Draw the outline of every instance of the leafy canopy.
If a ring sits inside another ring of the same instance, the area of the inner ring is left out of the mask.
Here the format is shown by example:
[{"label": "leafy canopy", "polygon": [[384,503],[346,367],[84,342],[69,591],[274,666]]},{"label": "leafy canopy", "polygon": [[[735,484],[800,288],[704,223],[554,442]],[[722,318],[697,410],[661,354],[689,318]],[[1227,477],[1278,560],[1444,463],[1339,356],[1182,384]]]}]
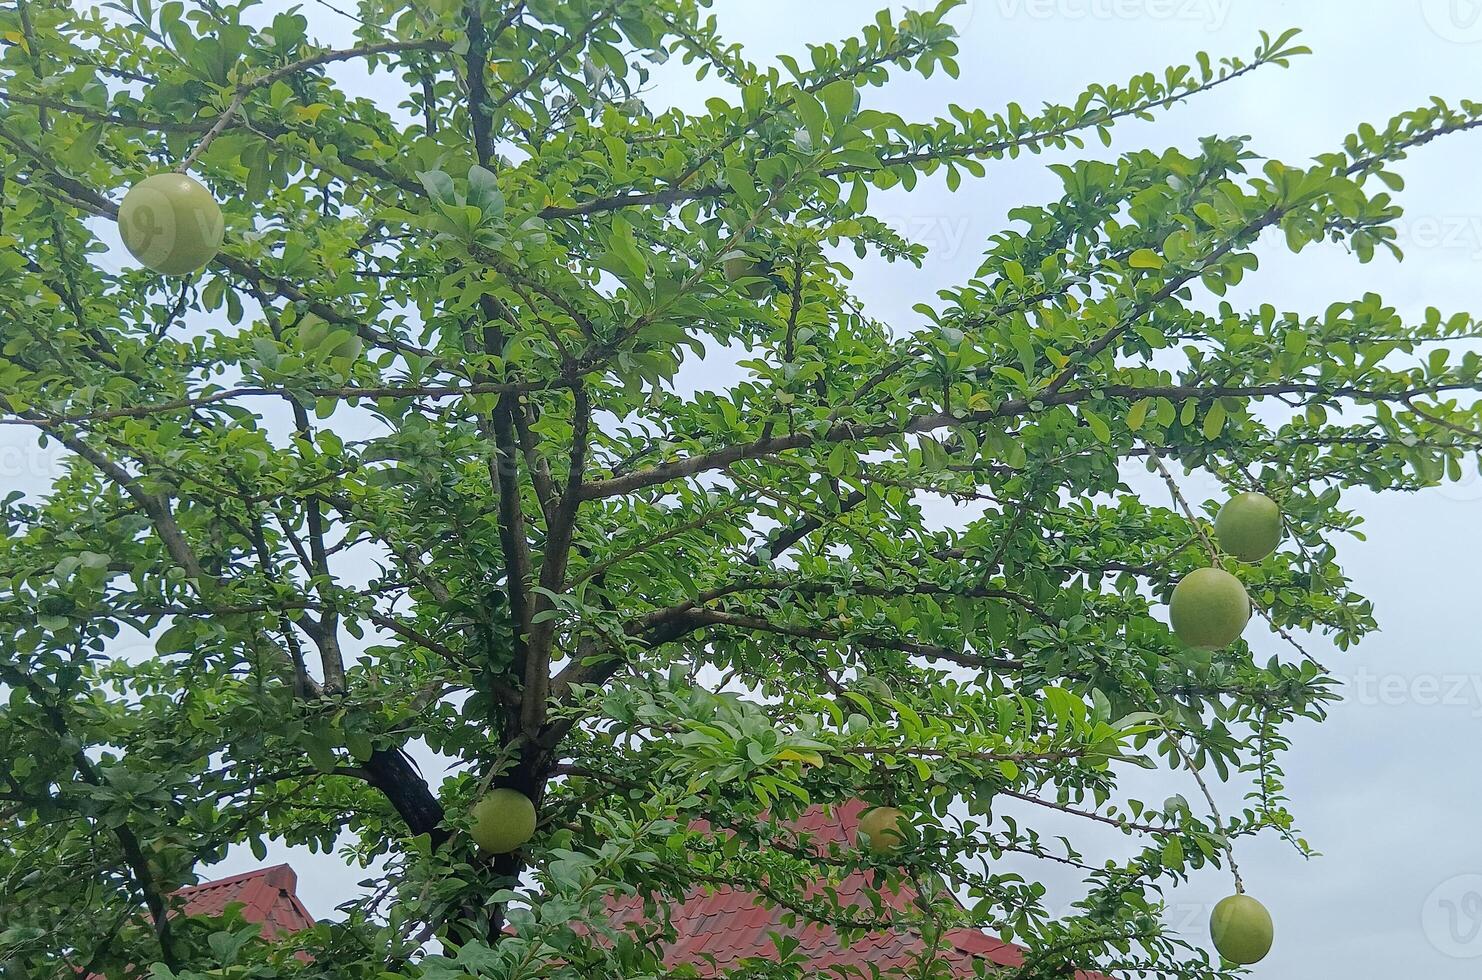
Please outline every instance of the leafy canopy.
[{"label": "leafy canopy", "polygon": [[[1295,250],[1336,241],[1362,262],[1394,247],[1398,161],[1424,142],[1482,124],[1482,104],[1426,104],[1298,166],[1260,159],[1241,137],[1055,164],[1060,199],[1014,210],[971,281],[917,305],[917,324],[881,323],[851,297],[849,253],[920,263],[924,253],[869,212],[880,191],[943,178],[952,189],[1002,158],[1108,141],[1118,120],[1142,118],[1306,52],[1287,32],[1253,51],[1092,86],[1067,106],[962,108],[923,122],[871,108],[875,91],[904,72],[956,74],[951,7],[877,17],[848,39],[764,68],[724,41],[699,0],[471,0],[264,12],[250,3],[126,0],[87,10],[47,0],[0,6],[0,403],[5,423],[66,451],[66,468],[39,494],[8,493],[0,555],[0,780],[0,959],[15,978],[152,969],[159,976],[659,977],[664,901],[717,881],[754,888],[800,917],[858,930],[984,928],[1027,947],[1023,977],[1063,976],[1070,965],[1208,978],[1228,974],[1162,921],[1161,889],[1229,859],[1241,839],[1271,832],[1305,849],[1284,806],[1280,760],[1294,719],[1321,718],[1335,683],[1299,650],[1258,663],[1244,641],[1209,654],[1181,647],[1159,608],[1181,575],[1220,560],[1207,546],[1214,502],[1142,499],[1127,482],[1133,467],[1197,470],[1280,503],[1287,545],[1238,573],[1260,613],[1249,631],[1323,630],[1345,648],[1376,625],[1338,566],[1334,538],[1355,528],[1346,489],[1409,490],[1459,477],[1478,447],[1479,356],[1448,349],[1478,331],[1471,315],[1433,309],[1413,323],[1370,294],[1314,312],[1236,308],[1218,298],[1258,265],[1251,246],[1274,231]],[[343,853],[368,879],[333,922],[274,947],[235,921],[172,917],[170,894],[238,844],[262,854],[269,838]],[[112,221],[130,184],[175,168],[197,175],[225,210],[226,245],[201,274],[166,279],[120,260]],[[780,827],[806,807],[862,798],[903,808],[914,826],[899,860],[799,846]],[[489,861],[468,841],[468,806],[490,787],[513,787],[538,801],[542,827],[523,853]],[[1129,799],[1118,778],[1134,766],[1183,768],[1246,787],[1247,806],[1222,816],[1196,792],[1163,802]],[[860,866],[925,891],[912,911],[848,907],[830,885]],[[652,72],[674,60],[726,84],[697,114],[655,105]],[[1095,854],[1035,829],[1047,812],[1126,830],[1125,852]],[[1034,875],[1044,861],[1084,868],[1083,900],[1052,912]],[[611,925],[603,904],[620,893],[653,898],[653,931]],[[359,69],[390,77],[397,103],[357,95]],[[309,13],[343,42],[316,42]]]}]

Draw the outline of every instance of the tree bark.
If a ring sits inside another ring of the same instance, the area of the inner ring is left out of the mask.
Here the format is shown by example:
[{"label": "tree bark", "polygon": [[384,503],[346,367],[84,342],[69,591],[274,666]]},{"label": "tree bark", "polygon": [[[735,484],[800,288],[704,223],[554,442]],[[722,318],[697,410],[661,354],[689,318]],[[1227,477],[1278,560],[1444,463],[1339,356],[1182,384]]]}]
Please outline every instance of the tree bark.
[{"label": "tree bark", "polygon": [[406,823],[413,835],[429,835],[434,851],[450,839],[450,832],[443,825],[445,813],[440,803],[405,752],[398,749],[377,749],[365,765],[370,783],[382,792]]}]

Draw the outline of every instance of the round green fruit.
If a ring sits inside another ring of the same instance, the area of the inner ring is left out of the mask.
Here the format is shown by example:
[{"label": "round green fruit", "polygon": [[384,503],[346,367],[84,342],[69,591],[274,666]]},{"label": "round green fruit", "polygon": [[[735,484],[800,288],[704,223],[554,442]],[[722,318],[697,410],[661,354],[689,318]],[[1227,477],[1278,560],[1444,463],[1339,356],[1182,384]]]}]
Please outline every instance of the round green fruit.
[{"label": "round green fruit", "polygon": [[894,807],[882,806],[867,810],[860,817],[857,832],[857,844],[877,857],[888,857],[898,853],[904,841],[904,831],[908,825],[904,812]]},{"label": "round green fruit", "polygon": [[770,279],[771,271],[771,264],[738,251],[729,253],[723,260],[723,269],[725,277],[732,283],[744,282],[743,290],[749,298],[756,300],[764,299],[770,292],[772,287]]},{"label": "round green fruit", "polygon": [[1274,928],[1271,916],[1263,904],[1244,894],[1229,897],[1220,902],[1212,913],[1210,925],[1214,945],[1224,959],[1240,965],[1253,965],[1264,959],[1271,949],[1274,939]]},{"label": "round green fruit", "polygon": [[1215,532],[1221,548],[1230,555],[1244,562],[1258,562],[1274,551],[1282,538],[1282,516],[1278,505],[1270,498],[1258,492],[1244,492],[1230,499],[1220,510],[1215,520]]},{"label": "round green fruit", "polygon": [[479,848],[489,854],[497,855],[515,852],[534,835],[537,819],[535,806],[527,796],[513,789],[501,788],[492,791],[473,806],[470,833]]},{"label": "round green fruit", "polygon": [[177,173],[164,173],[150,176],[132,187],[125,196],[118,212],[118,223],[122,239],[129,252],[146,267],[166,275],[186,275],[205,267],[219,250],[224,234],[224,221],[220,207],[205,187],[189,176]]},{"label": "round green fruit", "polygon": [[1244,587],[1236,577],[1221,569],[1206,566],[1189,573],[1174,589],[1170,604],[1170,617],[1174,631],[1186,645],[1199,649],[1212,650],[1226,647],[1240,637],[1251,615],[1251,604]]}]

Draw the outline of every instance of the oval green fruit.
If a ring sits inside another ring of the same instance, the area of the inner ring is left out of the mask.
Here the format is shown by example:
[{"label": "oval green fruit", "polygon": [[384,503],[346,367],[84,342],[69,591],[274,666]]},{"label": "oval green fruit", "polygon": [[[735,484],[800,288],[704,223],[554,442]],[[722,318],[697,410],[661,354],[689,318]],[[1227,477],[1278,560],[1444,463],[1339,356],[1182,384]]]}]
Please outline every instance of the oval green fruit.
[{"label": "oval green fruit", "polygon": [[534,835],[537,819],[535,806],[527,796],[513,789],[500,788],[492,791],[473,806],[470,833],[479,848],[489,854],[496,855],[510,853],[520,848]]},{"label": "oval green fruit", "polygon": [[1268,911],[1259,901],[1242,894],[1226,898],[1217,905],[1212,913],[1210,925],[1213,942],[1222,957],[1231,962],[1242,965],[1253,965],[1264,959],[1271,950],[1274,939],[1274,924]]},{"label": "oval green fruit", "polygon": [[769,262],[753,258],[745,253],[737,251],[729,253],[723,259],[723,272],[728,281],[734,283],[745,280],[744,291],[749,298],[756,300],[764,299],[771,291],[771,266]]},{"label": "oval green fruit", "polygon": [[1215,522],[1215,533],[1221,548],[1227,553],[1243,562],[1258,562],[1274,551],[1282,538],[1282,516],[1278,505],[1266,495],[1256,492],[1244,492],[1233,497],[1220,509]]},{"label": "oval green fruit", "polygon": [[125,246],[138,261],[152,270],[168,275],[185,275],[205,267],[218,252],[224,236],[224,220],[220,207],[205,187],[189,176],[177,173],[164,173],[151,176],[134,185],[125,196],[118,212],[118,225]]},{"label": "oval green fruit", "polygon": [[859,819],[856,838],[858,845],[878,857],[892,856],[900,850],[904,840],[904,832],[907,826],[905,813],[896,807],[883,806],[866,810]]},{"label": "oval green fruit", "polygon": [[1170,603],[1170,617],[1174,631],[1185,644],[1194,648],[1212,650],[1226,647],[1240,637],[1251,615],[1251,604],[1247,593],[1238,579],[1222,569],[1207,567],[1190,572],[1175,588]]}]

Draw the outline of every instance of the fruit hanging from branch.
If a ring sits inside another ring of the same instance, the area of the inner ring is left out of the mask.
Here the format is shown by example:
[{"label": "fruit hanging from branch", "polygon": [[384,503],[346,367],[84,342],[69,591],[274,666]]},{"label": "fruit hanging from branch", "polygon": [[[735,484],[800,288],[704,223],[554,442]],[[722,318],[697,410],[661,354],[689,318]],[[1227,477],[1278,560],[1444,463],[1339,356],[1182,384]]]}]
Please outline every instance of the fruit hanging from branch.
[{"label": "fruit hanging from branch", "polygon": [[128,251],[143,265],[164,275],[186,275],[202,269],[214,258],[222,243],[224,235],[224,219],[219,205],[203,185],[187,175],[173,172],[153,175],[134,185],[125,196],[119,210],[118,221],[121,236]]},{"label": "fruit hanging from branch", "polygon": [[888,806],[871,808],[862,814],[858,824],[857,843],[872,855],[878,857],[892,857],[898,854],[903,844],[908,823],[906,816],[900,809]]},{"label": "fruit hanging from branch", "polygon": [[1170,618],[1175,632],[1182,642],[1197,649],[1213,650],[1228,646],[1240,637],[1251,615],[1251,603],[1244,587],[1236,577],[1219,568],[1207,567],[1194,570],[1182,579],[1174,589],[1170,603]]},{"label": "fruit hanging from branch", "polygon": [[[775,45],[748,55],[692,0],[361,4],[362,29],[233,3],[134,3],[101,29],[87,5],[24,0],[0,17],[14,49],[0,62],[1,422],[69,455],[0,503],[0,602],[12,626],[0,663],[0,745],[26,764],[7,771],[0,974],[71,978],[156,963],[181,978],[219,964],[167,897],[215,855],[278,835],[378,861],[338,914],[331,943],[307,936],[316,971],[351,978],[399,972],[619,976],[685,971],[661,928],[622,930],[612,900],[654,900],[643,916],[723,880],[798,918],[799,929],[890,930],[923,954],[944,924],[1022,945],[1020,976],[1234,977],[1237,966],[1173,939],[1158,898],[1247,836],[1290,836],[1281,758],[1339,680],[1320,666],[1234,644],[1251,612],[1352,645],[1375,627],[1329,539],[1351,525],[1353,494],[1436,487],[1472,456],[1482,388],[1475,362],[1433,347],[1482,330],[1477,315],[1437,308],[1412,322],[1382,296],[1332,296],[1322,310],[1271,307],[1250,275],[1275,229],[1294,251],[1331,240],[1365,260],[1403,233],[1394,166],[1437,138],[1482,136],[1482,103],[1428,102],[1285,166],[1239,135],[1150,150],[1139,131],[1114,153],[1078,151],[1090,139],[1282,65],[1306,50],[1292,32],[1070,92],[1065,103],[1004,108],[971,93],[954,112],[907,112],[901,75],[956,76],[962,0],[920,0],[809,44],[809,56],[774,72]],[[1231,509],[1205,562],[1169,564],[1204,524],[1166,472],[1177,513],[1118,478],[1143,454],[1273,495],[1304,540],[1261,559],[1254,611],[1232,572],[1276,546],[1270,508]],[[1126,844],[1102,835],[1132,812],[1124,763],[1157,763],[1159,748],[1183,757],[1188,778],[1257,783],[1263,803],[1235,821],[1181,799],[1147,814]],[[1048,151],[1056,178],[982,229],[901,197]],[[923,896],[852,915],[836,848],[799,847],[811,804],[861,810],[881,803],[845,841],[852,863]],[[1171,596],[1178,635],[1219,655],[1150,656],[1146,638],[1177,644],[1142,595]],[[246,944],[229,970],[275,980],[299,966],[271,944]],[[981,260],[960,279],[911,276],[931,241]],[[438,775],[508,765],[500,782],[458,793],[417,771],[428,754]],[[118,276],[97,249],[119,211],[124,242],[147,265]],[[1052,907],[1038,877],[1077,865],[1087,901]],[[855,295],[876,274],[900,275],[911,313]],[[448,963],[418,954],[408,923],[463,948]],[[1218,938],[1237,957],[1261,952],[1236,914]],[[685,64],[708,77],[703,107],[669,81]],[[939,828],[936,815],[962,799],[974,820]],[[241,791],[282,775],[241,820]],[[982,855],[1013,848],[1013,873]]]},{"label": "fruit hanging from branch", "polygon": [[773,265],[769,260],[756,258],[743,251],[738,250],[728,253],[723,259],[723,272],[728,281],[739,285],[746,295],[753,300],[760,300],[766,298],[772,290]]},{"label": "fruit hanging from branch", "polygon": [[491,855],[507,854],[516,851],[532,838],[535,831],[537,820],[536,808],[530,798],[515,790],[507,788],[493,789],[473,806],[470,833],[478,847],[484,852]]},{"label": "fruit hanging from branch", "polygon": [[1274,939],[1274,925],[1268,910],[1258,901],[1245,894],[1238,894],[1226,898],[1216,905],[1211,917],[1210,928],[1215,947],[1226,960],[1241,965],[1253,965],[1264,959],[1271,950]]},{"label": "fruit hanging from branch", "polygon": [[1244,563],[1259,562],[1275,550],[1282,537],[1282,517],[1279,507],[1270,497],[1258,492],[1244,492],[1230,499],[1220,510],[1215,521],[1215,534],[1221,549]]}]

